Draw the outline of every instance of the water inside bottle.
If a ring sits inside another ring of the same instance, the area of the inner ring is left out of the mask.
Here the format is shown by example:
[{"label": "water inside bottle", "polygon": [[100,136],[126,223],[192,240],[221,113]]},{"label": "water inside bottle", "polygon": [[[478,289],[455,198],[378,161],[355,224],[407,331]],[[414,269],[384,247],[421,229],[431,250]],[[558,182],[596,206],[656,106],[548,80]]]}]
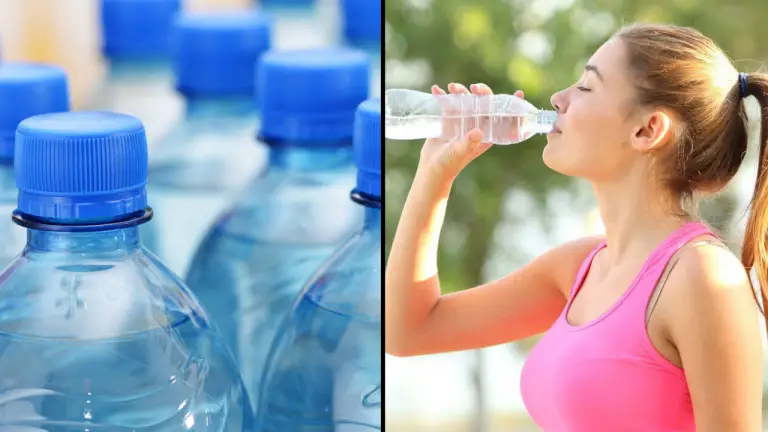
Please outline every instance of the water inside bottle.
[{"label": "water inside bottle", "polygon": [[187,318],[175,325],[111,338],[91,340],[21,336],[0,331],[0,369],[13,372],[0,382],[4,430],[44,430],[54,432],[77,430],[146,431],[173,430],[242,430],[247,413],[241,411],[250,409],[247,403],[235,406],[234,401],[244,401],[245,396],[236,371],[231,368],[227,358],[218,353],[226,352],[219,337],[211,331],[203,329]]},{"label": "water inside bottle", "polygon": [[380,431],[381,405],[376,400],[381,380],[380,349],[381,343],[381,325],[380,321],[350,314],[344,311],[328,309],[305,295],[298,304],[293,328],[286,339],[280,341],[283,349],[278,352],[273,364],[272,379],[267,383],[260,408],[260,426],[262,432],[274,432],[308,430],[328,432],[341,431]]},{"label": "water inside bottle", "polygon": [[6,167],[0,166],[0,219],[0,260],[0,271],[7,266],[22,250],[26,242],[26,230],[12,222],[10,216],[17,206],[17,193],[13,171],[10,167]]},{"label": "water inside bottle", "polygon": [[501,114],[481,116],[449,116],[437,117],[433,116],[385,117],[385,125],[386,137],[390,139],[401,140],[431,138],[442,138],[448,140],[459,139],[475,127],[483,131],[485,141],[500,145],[519,143],[528,139],[536,133],[546,132],[546,125],[539,125],[539,113],[530,113],[528,114]]},{"label": "water inside bottle", "polygon": [[241,368],[242,375],[252,401],[257,401],[262,369],[266,361],[271,341],[282,321],[282,316],[276,316],[276,310],[284,315],[291,307],[305,281],[335,249],[335,245],[303,244],[281,244],[263,241],[229,232],[225,228],[216,227],[200,248],[201,252],[193,263],[188,280],[193,289],[206,286],[221,288],[215,292],[197,290],[210,315],[218,318],[231,315],[233,320],[221,320],[217,321]]},{"label": "water inside bottle", "polygon": [[431,116],[421,116],[401,117],[385,116],[385,124],[386,138],[397,140],[404,140],[428,138],[436,138],[442,136],[442,126],[440,121]]}]

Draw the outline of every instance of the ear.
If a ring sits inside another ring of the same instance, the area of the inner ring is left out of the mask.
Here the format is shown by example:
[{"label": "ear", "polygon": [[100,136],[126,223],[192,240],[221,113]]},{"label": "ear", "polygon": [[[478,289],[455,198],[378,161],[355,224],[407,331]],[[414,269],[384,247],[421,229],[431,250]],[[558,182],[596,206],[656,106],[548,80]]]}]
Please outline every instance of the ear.
[{"label": "ear", "polygon": [[645,115],[641,118],[641,122],[634,130],[631,139],[631,143],[634,149],[643,152],[650,152],[660,149],[669,142],[672,135],[671,125],[672,121],[670,116],[666,111],[657,110]]}]

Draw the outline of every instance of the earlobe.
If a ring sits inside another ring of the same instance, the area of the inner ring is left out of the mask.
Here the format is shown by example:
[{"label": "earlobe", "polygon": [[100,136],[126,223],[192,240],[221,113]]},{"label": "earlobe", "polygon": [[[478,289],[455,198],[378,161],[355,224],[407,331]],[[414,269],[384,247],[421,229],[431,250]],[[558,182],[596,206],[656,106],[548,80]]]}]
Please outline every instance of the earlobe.
[{"label": "earlobe", "polygon": [[654,151],[660,149],[670,141],[671,133],[671,119],[668,113],[661,111],[655,111],[648,116],[645,121],[635,132],[633,139],[633,146],[638,150],[646,152]]}]

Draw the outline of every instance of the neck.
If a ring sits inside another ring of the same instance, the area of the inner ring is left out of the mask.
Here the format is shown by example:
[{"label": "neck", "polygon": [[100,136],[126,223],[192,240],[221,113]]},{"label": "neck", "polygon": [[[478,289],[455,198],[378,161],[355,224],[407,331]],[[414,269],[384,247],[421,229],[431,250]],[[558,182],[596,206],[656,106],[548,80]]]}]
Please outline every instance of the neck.
[{"label": "neck", "polygon": [[323,147],[281,145],[270,147],[269,154],[269,163],[270,169],[289,171],[321,171],[337,169],[351,166],[353,162],[353,150],[351,146]]},{"label": "neck", "polygon": [[207,97],[197,96],[195,97],[187,97],[187,117],[240,116],[252,116],[255,112],[255,104],[251,96],[229,97]]},{"label": "neck", "polygon": [[34,229],[28,229],[27,236],[28,247],[36,251],[49,252],[90,253],[104,253],[136,250],[140,246],[138,226],[104,231],[86,232],[66,232],[46,231]]},{"label": "neck", "polygon": [[[606,251],[609,264],[639,256],[646,257],[665,239],[673,232],[686,223],[692,221],[690,217],[684,215],[682,205],[672,204],[675,200],[666,200],[659,198],[664,196],[658,189],[648,185],[642,179],[650,178],[645,174],[622,182],[593,184],[606,234],[606,240],[609,247]],[[645,185],[638,188],[639,183]],[[654,201],[651,197],[658,197]]]}]

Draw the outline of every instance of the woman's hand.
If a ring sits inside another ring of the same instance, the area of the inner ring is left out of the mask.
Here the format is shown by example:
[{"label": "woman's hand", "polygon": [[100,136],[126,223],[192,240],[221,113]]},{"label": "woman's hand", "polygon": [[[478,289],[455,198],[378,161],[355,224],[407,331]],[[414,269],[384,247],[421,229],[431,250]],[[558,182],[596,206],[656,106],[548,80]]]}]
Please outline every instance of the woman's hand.
[{"label": "woman's hand", "polygon": [[[479,128],[474,128],[458,139],[433,138],[426,141],[422,149],[419,166],[429,172],[429,176],[439,181],[451,182],[470,162],[489,149],[493,145],[488,142],[483,142],[483,133]],[[457,109],[449,104],[443,104],[443,112],[444,120],[443,131],[460,130],[460,119],[456,116],[460,114]],[[493,95],[492,90],[486,85],[481,83],[470,85],[471,93],[477,95]],[[470,90],[461,84],[451,83],[448,87],[450,94],[469,94]],[[431,90],[433,95],[443,95],[447,93],[435,84]],[[516,91],[515,96],[524,98],[523,91]]]}]

